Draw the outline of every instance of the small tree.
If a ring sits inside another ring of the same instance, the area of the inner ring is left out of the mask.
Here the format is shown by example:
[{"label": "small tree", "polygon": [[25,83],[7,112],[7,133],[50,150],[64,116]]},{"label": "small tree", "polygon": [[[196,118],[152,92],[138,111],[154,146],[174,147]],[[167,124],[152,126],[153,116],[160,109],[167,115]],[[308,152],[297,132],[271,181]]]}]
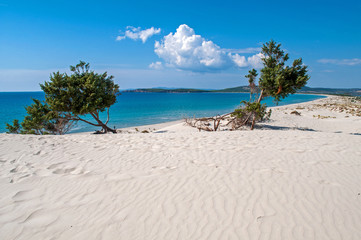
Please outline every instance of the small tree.
[{"label": "small tree", "polygon": [[250,103],[252,100],[252,98],[255,93],[257,93],[257,87],[255,83],[255,82],[257,75],[258,75],[256,70],[255,69],[251,69],[253,70],[250,70],[248,75],[247,75],[244,77],[248,78],[249,82],[250,92]]},{"label": "small tree", "polygon": [[[108,76],[106,72],[100,75],[89,70],[89,64],[82,61],[80,63],[75,66],[69,66],[72,74],[68,75],[65,73],[54,72],[50,77],[50,81],[40,85],[45,94],[46,101],[50,108],[54,111],[62,113],[68,119],[72,121],[82,121],[91,125],[101,127],[105,133],[109,131],[115,133],[116,133],[116,129],[112,129],[107,126],[109,119],[109,107],[115,103],[119,90],[119,86],[112,80],[114,76]],[[100,118],[99,113],[107,110],[107,119],[104,123]],[[95,123],[86,120],[81,117],[89,113],[94,118]]]},{"label": "small tree", "polygon": [[260,102],[264,97],[269,96],[273,97],[277,103],[289,95],[297,92],[297,90],[306,85],[306,84],[310,77],[307,73],[307,66],[302,63],[302,58],[294,60],[291,67],[285,65],[285,63],[289,58],[288,54],[285,54],[281,49],[281,44],[278,44],[272,40],[270,42],[263,45],[262,49],[262,53],[264,56],[262,59],[264,67],[261,70],[261,75],[259,81],[259,88],[261,89],[261,93],[258,102]]},{"label": "small tree", "polygon": [[269,96],[274,98],[277,103],[286,97],[290,94],[294,94],[297,90],[306,85],[306,84],[310,77],[307,73],[307,66],[304,65],[301,58],[294,60],[292,66],[285,66],[286,61],[289,59],[288,54],[285,54],[283,50],[281,50],[281,45],[272,40],[263,45],[261,53],[263,54],[263,66],[259,80],[259,86],[260,92],[257,99],[251,96],[257,93],[255,84],[255,80],[257,76],[257,71],[254,69],[250,70],[248,75],[245,76],[249,79],[249,84],[251,89],[249,102],[242,102],[246,106],[243,108],[236,109],[233,115],[237,118],[242,118],[242,124],[251,123],[251,130],[253,130],[256,121],[261,120],[270,115],[270,112],[267,113],[265,104],[261,104],[261,102],[264,98]]}]

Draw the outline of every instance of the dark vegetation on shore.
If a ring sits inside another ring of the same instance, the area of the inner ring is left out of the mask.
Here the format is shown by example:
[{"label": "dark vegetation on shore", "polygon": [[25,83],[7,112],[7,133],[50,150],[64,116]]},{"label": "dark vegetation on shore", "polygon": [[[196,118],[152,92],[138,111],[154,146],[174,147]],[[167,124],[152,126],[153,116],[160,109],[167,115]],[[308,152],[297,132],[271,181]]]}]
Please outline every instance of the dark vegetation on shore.
[{"label": "dark vegetation on shore", "polygon": [[[217,90],[205,90],[201,89],[183,88],[168,89],[164,88],[143,88],[131,90],[125,90],[121,92],[138,92],[161,93],[212,93],[210,92],[219,93],[250,93],[250,86],[240,86],[238,87],[221,89]],[[338,88],[313,88],[304,86],[299,91],[298,89],[297,93],[313,94],[324,94],[335,95],[356,96],[361,96],[361,88],[350,88],[346,89]]]}]

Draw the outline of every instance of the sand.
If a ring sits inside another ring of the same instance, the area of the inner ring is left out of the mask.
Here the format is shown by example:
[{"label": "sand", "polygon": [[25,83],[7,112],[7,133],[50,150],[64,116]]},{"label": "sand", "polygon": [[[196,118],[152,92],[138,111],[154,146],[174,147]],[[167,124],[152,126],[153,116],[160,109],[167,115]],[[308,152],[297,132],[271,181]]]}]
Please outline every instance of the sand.
[{"label": "sand", "polygon": [[[341,103],[342,98],[332,97],[307,103],[273,108],[272,121],[263,124],[253,131],[201,132],[182,123],[161,127],[149,133],[131,133],[100,135],[31,136],[0,134],[0,239],[276,239],[361,239],[361,118],[326,105],[331,102]],[[301,112],[300,117],[289,113],[295,110]]]}]

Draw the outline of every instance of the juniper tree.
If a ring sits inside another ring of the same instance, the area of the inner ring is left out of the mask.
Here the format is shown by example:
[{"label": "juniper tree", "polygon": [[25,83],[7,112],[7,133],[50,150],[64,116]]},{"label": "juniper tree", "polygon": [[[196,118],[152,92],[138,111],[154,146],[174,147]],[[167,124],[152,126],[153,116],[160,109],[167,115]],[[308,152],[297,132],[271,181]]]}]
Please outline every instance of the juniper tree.
[{"label": "juniper tree", "polygon": [[302,58],[294,60],[292,66],[285,66],[286,61],[290,58],[287,53],[286,55],[282,49],[281,51],[281,44],[278,44],[272,40],[262,46],[262,53],[264,56],[262,59],[264,67],[260,70],[261,72],[259,83],[259,87],[261,91],[258,101],[259,103],[264,97],[269,96],[273,97],[276,103],[288,96],[289,94],[293,94],[297,92],[297,90],[306,85],[306,84],[310,77],[307,73],[307,66],[302,63]]},{"label": "juniper tree", "polygon": [[306,84],[310,77],[307,73],[307,66],[304,65],[301,58],[294,60],[292,66],[286,66],[286,63],[289,58],[288,54],[281,50],[281,44],[278,44],[272,40],[263,45],[261,53],[263,54],[262,60],[263,64],[263,68],[259,71],[261,72],[258,85],[260,92],[257,100],[251,98],[255,91],[256,87],[255,84],[255,80],[257,76],[257,71],[254,69],[250,70],[248,75],[244,76],[249,79],[249,83],[251,91],[250,102],[241,102],[246,106],[243,108],[236,109],[233,115],[243,119],[242,124],[251,123],[251,130],[253,130],[256,121],[264,119],[265,116],[269,116],[271,112],[266,112],[266,105],[260,102],[266,97],[273,97],[275,102],[277,103],[286,97],[290,94],[294,94],[297,90],[306,85]]},{"label": "juniper tree", "polygon": [[[40,85],[42,90],[45,92],[45,98],[51,109],[55,111],[61,112],[67,116],[71,121],[81,121],[91,125],[101,127],[104,132],[111,132],[116,133],[116,130],[109,127],[107,125],[109,121],[109,108],[116,102],[116,98],[119,92],[119,86],[113,82],[113,76],[108,76],[106,72],[99,74],[89,70],[90,68],[89,63],[81,62],[75,66],[70,66],[71,76],[65,73],[55,72],[50,76],[50,81]],[[105,122],[100,119],[100,113],[105,111],[107,112],[107,119]],[[94,118],[95,122],[88,121],[82,117],[87,114],[89,114]]]}]

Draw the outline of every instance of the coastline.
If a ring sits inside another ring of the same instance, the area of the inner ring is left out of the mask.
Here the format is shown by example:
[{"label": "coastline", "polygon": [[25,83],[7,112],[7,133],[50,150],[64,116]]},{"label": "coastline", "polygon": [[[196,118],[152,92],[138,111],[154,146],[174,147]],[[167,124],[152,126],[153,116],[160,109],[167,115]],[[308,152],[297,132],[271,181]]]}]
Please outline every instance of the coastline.
[{"label": "coastline", "polygon": [[[123,128],[121,128],[117,129],[118,133],[140,133],[143,131],[153,132],[157,132],[162,131],[163,128],[173,127],[178,125],[184,123],[184,119],[180,119],[178,120],[160,123],[144,125],[139,125]],[[267,107],[269,108],[267,109],[275,109],[284,107],[288,106],[290,107],[305,103],[305,104],[310,103],[318,103],[318,100],[335,97],[335,96],[331,95],[319,94],[311,94],[313,95],[317,95],[325,97],[325,98],[318,99],[299,103],[293,103],[280,106]],[[94,134],[94,132],[85,131],[87,132],[70,133],[68,134],[81,135]],[[300,93],[301,96],[304,93]],[[227,114],[229,113],[224,113]],[[113,133],[108,133],[111,134]]]},{"label": "coastline", "polygon": [[[184,123],[184,119],[180,119],[180,120],[166,122],[162,123],[147,125],[142,125],[124,128],[122,128],[116,129],[122,132],[129,132],[133,133],[140,132],[146,130],[150,132],[154,132],[163,131],[164,128],[173,127],[179,126],[182,123]],[[325,98],[318,99],[299,103],[293,103],[280,106],[267,107],[269,108],[267,109],[277,109],[285,107],[291,107],[296,106],[302,104],[308,104],[312,103],[317,104],[321,99],[325,99],[334,97],[336,97],[332,95],[320,94],[310,94],[313,95],[317,95],[325,97]],[[303,95],[303,93],[299,93],[299,95]],[[85,132],[89,134],[93,132]],[[230,113],[226,113],[223,115],[225,115]],[[139,129],[136,132],[135,129]]]},{"label": "coastline", "polygon": [[[60,136],[45,136],[0,134],[0,188],[2,192],[0,199],[0,238],[5,239],[120,239],[269,239],[273,240],[286,239],[361,239],[361,190],[359,186],[361,179],[361,152],[360,148],[361,122],[360,107],[355,112],[352,103],[346,108],[347,99],[340,97],[329,97],[309,102],[282,106],[273,108],[272,120],[261,124],[253,131],[233,131],[201,132],[182,123],[168,125],[153,133],[92,135],[72,134]],[[301,115],[290,114],[297,110]]]},{"label": "coastline", "polygon": [[[135,127],[147,124],[155,124],[169,121],[180,120],[184,117],[191,117],[195,115],[198,117],[205,117],[215,115],[221,113],[226,113],[231,111],[238,107],[240,101],[249,99],[249,95],[242,93],[228,94],[230,93],[204,94],[191,93],[189,94],[165,94],[161,93],[157,94],[139,94],[135,93],[121,95],[117,102],[112,106],[110,111],[111,118],[109,124],[110,127],[116,126],[117,129],[126,128],[130,126]],[[26,112],[23,106],[29,105],[33,102],[30,97],[35,97],[28,94],[15,93],[17,94],[5,101],[4,100],[0,108],[2,115],[0,119],[0,132],[7,132],[6,123],[10,123],[15,119],[19,119],[21,122],[26,114]],[[71,133],[92,132],[101,129],[98,127],[94,127],[85,123],[79,122],[73,126]],[[300,95],[290,96],[288,101],[282,101],[285,103],[295,101],[313,100],[319,96]],[[91,116],[85,116],[85,119],[92,121]],[[267,105],[273,104],[269,98]],[[9,102],[12,104],[5,104]],[[101,117],[106,118],[106,116]]]},{"label": "coastline", "polygon": [[[170,128],[176,128],[180,126],[180,125],[184,125],[184,119],[180,119],[182,120],[171,121],[163,123],[147,125],[143,125],[131,127],[116,129],[122,133],[140,133],[145,130],[151,132],[163,132]],[[288,104],[280,106],[268,107],[268,109],[280,109],[288,107],[292,107],[297,106],[301,104],[317,104],[321,99],[315,99],[317,100],[313,100],[300,103],[296,103]],[[330,95],[318,94],[312,94],[314,95],[318,95],[326,97],[322,99],[331,98],[335,96]],[[92,132],[85,132],[82,134],[92,134]],[[134,130],[138,128],[138,131]]]}]

